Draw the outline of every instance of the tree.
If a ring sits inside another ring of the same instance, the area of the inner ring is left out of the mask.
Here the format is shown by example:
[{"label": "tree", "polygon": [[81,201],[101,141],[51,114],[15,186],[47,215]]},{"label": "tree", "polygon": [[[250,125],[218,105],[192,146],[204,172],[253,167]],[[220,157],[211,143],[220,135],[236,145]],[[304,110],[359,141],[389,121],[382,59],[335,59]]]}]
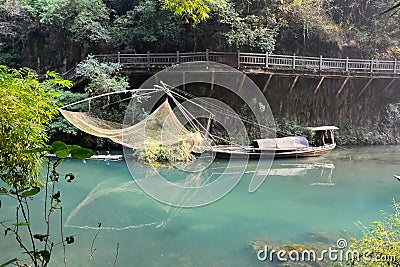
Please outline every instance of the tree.
[{"label": "tree", "polygon": [[86,93],[90,96],[99,95],[104,93],[108,93],[114,91],[120,91],[125,90],[130,87],[126,76],[119,75],[119,72],[122,66],[121,64],[108,62],[104,63],[100,62],[93,56],[88,56],[88,58],[78,64],[76,70],[76,74],[89,79],[89,84],[85,88]]},{"label": "tree", "polygon": [[[211,9],[210,5],[218,1],[214,0],[164,0],[164,8],[173,11],[175,15],[182,17],[184,21],[188,23],[190,21],[196,24],[206,20],[210,17],[209,13]],[[219,0],[220,2],[224,2],[224,0]]]},{"label": "tree", "polygon": [[298,54],[318,56],[322,54],[329,55],[329,48],[324,50],[329,43],[335,43],[340,33],[340,27],[332,19],[329,14],[329,1],[313,0],[291,0],[287,1],[283,1],[275,7],[274,14],[276,15],[276,19],[279,23],[280,27],[279,33],[277,37],[277,49],[279,53]]},{"label": "tree", "polygon": [[166,10],[162,9],[162,2],[155,0],[140,0],[137,5],[123,15],[116,16],[112,29],[112,34],[113,44],[117,47],[126,51],[137,52],[155,51],[160,50],[163,52],[168,51],[176,51],[180,41],[179,39],[182,30],[179,19],[170,12]]},{"label": "tree", "polygon": [[97,42],[102,41],[109,41],[109,29],[110,11],[102,0],[84,0],[80,1],[62,0],[38,0],[21,0],[22,7],[26,10],[41,23],[57,30],[63,30],[72,35],[70,36],[79,41]]},{"label": "tree", "polygon": [[361,57],[368,58],[384,58],[391,59],[400,56],[400,43],[398,39],[400,32],[398,26],[399,14],[395,13],[390,16],[387,14],[383,14],[388,8],[388,1],[384,0],[373,1],[357,0],[348,0],[336,1],[332,2],[331,16],[337,25],[341,25],[340,39],[339,40],[342,45],[353,48],[353,50],[357,50]]},{"label": "tree", "polygon": [[37,80],[37,75],[30,70],[25,68],[18,70],[10,69],[4,66],[0,66],[0,111],[1,115],[0,120],[0,178],[8,184],[18,188],[28,186],[39,185],[38,174],[39,169],[42,165],[42,160],[39,153],[25,153],[30,150],[33,151],[44,146],[48,139],[45,131],[46,127],[57,113],[57,105],[54,100],[56,94],[53,89],[57,86],[71,86],[70,82],[59,79],[54,73],[47,73],[47,77],[53,78],[42,83]]},{"label": "tree", "polygon": [[[54,98],[58,95],[56,89],[62,87],[72,87],[72,82],[60,79],[54,72],[48,72],[45,81],[40,82],[37,75],[29,69],[23,68],[18,70],[9,68],[5,66],[0,66],[0,111],[2,115],[0,119],[0,177],[2,181],[0,189],[0,196],[10,197],[16,202],[15,223],[9,224],[10,220],[1,218],[0,225],[4,227],[6,235],[13,234],[19,246],[29,258],[33,266],[47,266],[50,260],[51,254],[56,243],[62,244],[65,251],[65,244],[71,244],[74,240],[73,235],[65,238],[61,229],[62,242],[56,242],[50,235],[51,215],[59,209],[62,218],[61,193],[55,190],[55,185],[60,175],[56,169],[64,159],[70,154],[73,158],[84,159],[93,155],[93,151],[77,146],[69,146],[59,141],[55,142],[50,146],[46,144],[47,140],[46,128],[58,112],[58,105]],[[35,233],[32,227],[29,206],[34,196],[40,192],[44,185],[45,191],[44,208],[45,212],[44,216],[45,232]],[[19,267],[22,260],[15,258],[0,265],[5,266],[16,262]],[[44,161],[47,171],[42,181],[39,171],[43,166]],[[75,178],[71,172],[65,175],[66,182],[70,182]],[[56,157],[54,161],[44,156],[45,153],[54,153]]]}]

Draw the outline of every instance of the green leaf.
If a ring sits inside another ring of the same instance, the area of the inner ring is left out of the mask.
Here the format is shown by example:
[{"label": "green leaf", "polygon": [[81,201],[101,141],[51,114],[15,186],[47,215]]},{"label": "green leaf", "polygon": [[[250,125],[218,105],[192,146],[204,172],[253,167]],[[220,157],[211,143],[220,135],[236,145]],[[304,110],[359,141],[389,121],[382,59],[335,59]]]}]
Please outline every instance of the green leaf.
[{"label": "green leaf", "polygon": [[73,173],[69,173],[65,175],[65,180],[66,178],[67,182],[70,182],[75,179],[75,175]]},{"label": "green leaf", "polygon": [[0,267],[4,267],[10,265],[10,264],[15,262],[19,259],[15,258],[13,259],[12,259],[0,265]]},{"label": "green leaf", "polygon": [[63,149],[65,150],[59,150],[54,152],[56,156],[57,157],[61,159],[67,158],[70,152],[68,149]]},{"label": "green leaf", "polygon": [[0,194],[4,194],[8,193],[8,190],[6,188],[2,187],[0,187]]},{"label": "green leaf", "polygon": [[42,258],[45,262],[49,262],[50,261],[50,257],[51,255],[49,251],[47,250],[42,250],[38,252],[41,256]]},{"label": "green leaf", "polygon": [[55,154],[58,151],[68,150],[68,149],[67,145],[63,142],[59,141],[56,141],[52,143],[52,150]]},{"label": "green leaf", "polygon": [[94,152],[92,150],[85,148],[79,148],[71,150],[71,157],[77,159],[85,159],[89,158],[94,155]]},{"label": "green leaf", "polygon": [[58,98],[59,97],[63,95],[59,92],[57,91],[56,91],[52,91],[51,94],[54,98]]},{"label": "green leaf", "polygon": [[14,226],[29,226],[29,221],[28,223],[26,222],[18,222],[20,223],[15,223]]},{"label": "green leaf", "polygon": [[77,145],[67,145],[67,147],[69,150],[70,151],[81,148],[81,146]]},{"label": "green leaf", "polygon": [[29,251],[28,254],[32,255],[34,257],[39,260],[40,260],[40,253],[36,251]]},{"label": "green leaf", "polygon": [[41,242],[45,241],[47,240],[49,235],[41,234],[35,234],[34,233],[33,238],[37,239]]},{"label": "green leaf", "polygon": [[48,152],[52,151],[52,147],[48,145],[44,145],[46,146],[41,147],[28,150],[26,151],[29,153],[35,153]]},{"label": "green leaf", "polygon": [[23,192],[22,193],[21,195],[24,197],[29,197],[35,195],[40,192],[40,188],[38,187],[32,187],[31,189]]}]

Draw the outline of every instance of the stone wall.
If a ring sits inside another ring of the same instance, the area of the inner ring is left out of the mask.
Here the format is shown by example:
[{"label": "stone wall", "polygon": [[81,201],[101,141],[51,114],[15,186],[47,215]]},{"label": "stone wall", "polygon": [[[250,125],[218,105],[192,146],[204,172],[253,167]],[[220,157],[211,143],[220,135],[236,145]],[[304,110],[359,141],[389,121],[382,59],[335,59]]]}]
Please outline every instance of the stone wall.
[{"label": "stone wall", "polygon": [[[400,144],[400,79],[392,83],[390,87],[386,88],[393,79],[387,78],[374,78],[367,88],[361,93],[363,89],[368,82],[370,78],[351,78],[338,96],[337,93],[345,78],[344,77],[326,78],[316,93],[314,91],[321,78],[317,76],[312,77],[308,76],[300,77],[292,91],[289,92],[294,79],[293,76],[274,75],[264,93],[277,120],[285,119],[296,120],[302,125],[312,126],[323,125],[337,125],[340,129],[340,141],[344,144]],[[269,75],[249,75],[262,90]]]}]

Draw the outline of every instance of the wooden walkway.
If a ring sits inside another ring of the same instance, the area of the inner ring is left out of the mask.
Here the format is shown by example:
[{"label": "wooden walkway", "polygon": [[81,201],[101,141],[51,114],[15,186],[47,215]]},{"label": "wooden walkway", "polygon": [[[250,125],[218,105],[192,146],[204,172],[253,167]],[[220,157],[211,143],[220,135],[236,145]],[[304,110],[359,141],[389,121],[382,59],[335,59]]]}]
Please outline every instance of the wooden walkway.
[{"label": "wooden walkway", "polygon": [[[124,69],[129,71],[154,72],[181,63],[201,61],[211,61],[225,64],[238,69],[246,73],[260,73],[269,75],[263,90],[264,92],[274,74],[282,75],[295,76],[289,91],[290,93],[294,88],[298,79],[303,76],[316,76],[320,77],[320,81],[314,90],[314,94],[319,90],[325,78],[334,77],[343,77],[343,82],[338,91],[338,96],[351,78],[370,78],[361,92],[364,92],[373,79],[380,78],[387,78],[391,79],[389,86],[396,80],[400,78],[400,65],[396,59],[392,60],[373,60],[342,58],[308,57],[293,55],[277,55],[265,53],[229,52],[214,52],[206,50],[205,52],[181,53],[179,51],[175,53],[156,53],[136,54],[122,54],[124,53],[95,55],[95,58],[102,62],[109,62],[120,63]],[[61,75],[66,79],[73,80],[76,78],[75,68]]]}]

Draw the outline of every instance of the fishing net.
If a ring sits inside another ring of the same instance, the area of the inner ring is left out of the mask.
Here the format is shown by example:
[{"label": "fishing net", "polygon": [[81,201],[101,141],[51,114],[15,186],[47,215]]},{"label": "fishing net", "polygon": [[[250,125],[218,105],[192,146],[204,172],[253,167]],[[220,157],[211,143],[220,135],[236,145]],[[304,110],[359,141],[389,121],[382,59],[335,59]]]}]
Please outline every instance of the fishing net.
[{"label": "fishing net", "polygon": [[144,119],[138,123],[131,125],[126,125],[119,123],[98,118],[87,112],[80,112],[68,111],[64,109],[60,109],[61,114],[71,123],[76,127],[85,132],[95,136],[108,138],[117,143],[133,149],[144,149],[150,145],[165,146],[171,147],[184,145],[189,151],[199,153],[204,151],[204,139],[199,131],[192,132],[186,129],[175,115],[167,100]]}]

